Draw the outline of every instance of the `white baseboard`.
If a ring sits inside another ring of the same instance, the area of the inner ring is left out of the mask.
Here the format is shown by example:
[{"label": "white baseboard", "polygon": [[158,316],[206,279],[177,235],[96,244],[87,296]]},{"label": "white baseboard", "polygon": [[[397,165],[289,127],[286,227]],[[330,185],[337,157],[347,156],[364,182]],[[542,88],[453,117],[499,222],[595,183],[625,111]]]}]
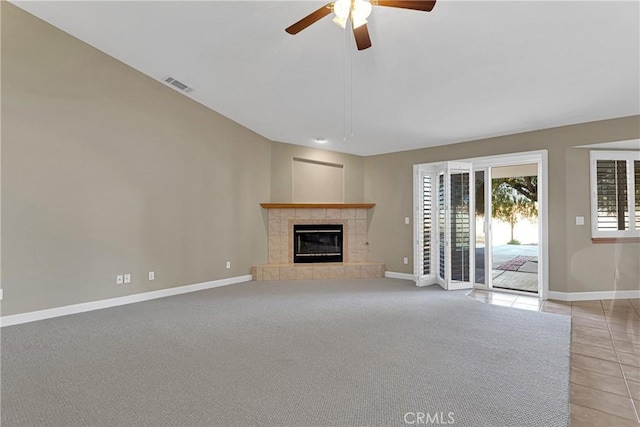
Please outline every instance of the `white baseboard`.
[{"label": "white baseboard", "polygon": [[398,279],[415,281],[415,278],[413,274],[395,272],[389,271],[385,271],[385,277],[387,278],[391,278]]},{"label": "white baseboard", "polygon": [[139,302],[203,290],[245,282],[253,280],[251,275],[245,275],[196,284],[175,287],[108,299],[70,305],[37,311],[0,317],[0,326],[3,327],[74,314]]},{"label": "white baseboard", "polygon": [[605,291],[583,292],[563,292],[549,291],[547,295],[548,299],[552,299],[564,301],[583,301],[588,300],[627,299],[640,298],[640,290],[627,290],[623,291]]}]

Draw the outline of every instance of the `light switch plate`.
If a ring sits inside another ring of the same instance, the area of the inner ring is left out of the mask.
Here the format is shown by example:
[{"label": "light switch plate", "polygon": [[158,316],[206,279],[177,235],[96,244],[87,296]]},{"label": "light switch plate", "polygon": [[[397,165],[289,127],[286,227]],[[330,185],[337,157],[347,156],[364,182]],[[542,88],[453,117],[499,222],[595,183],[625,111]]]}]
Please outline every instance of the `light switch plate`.
[{"label": "light switch plate", "polygon": [[585,224],[585,220],[584,216],[576,216],[575,223],[576,225],[580,226]]}]

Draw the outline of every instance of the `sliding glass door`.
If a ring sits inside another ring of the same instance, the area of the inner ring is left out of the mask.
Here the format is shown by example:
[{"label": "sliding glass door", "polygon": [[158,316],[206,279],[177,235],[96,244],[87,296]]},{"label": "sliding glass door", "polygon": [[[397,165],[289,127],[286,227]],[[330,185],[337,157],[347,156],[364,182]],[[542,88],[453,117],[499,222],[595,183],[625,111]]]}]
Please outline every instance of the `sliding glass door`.
[{"label": "sliding glass door", "polygon": [[546,210],[543,164],[544,153],[523,154],[472,159],[465,161],[444,162],[415,165],[415,244],[415,279],[418,286],[438,284],[445,289],[481,288],[536,293],[543,297],[548,281],[546,234],[546,215],[537,215]]}]

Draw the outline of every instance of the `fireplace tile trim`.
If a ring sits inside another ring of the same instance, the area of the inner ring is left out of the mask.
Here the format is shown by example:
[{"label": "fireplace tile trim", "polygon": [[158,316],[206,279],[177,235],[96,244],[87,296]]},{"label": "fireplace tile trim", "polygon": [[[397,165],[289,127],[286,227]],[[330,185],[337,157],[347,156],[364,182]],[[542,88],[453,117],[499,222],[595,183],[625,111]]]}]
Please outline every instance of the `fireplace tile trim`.
[{"label": "fireplace tile trim", "polygon": [[[385,268],[384,264],[368,261],[367,233],[368,215],[369,206],[348,207],[343,205],[339,207],[332,206],[324,207],[295,207],[273,208],[264,206],[268,212],[268,264],[252,267],[253,280],[302,280],[344,278],[365,278],[384,277]],[[293,228],[293,224],[343,224],[343,263],[293,264]]]},{"label": "fireplace tile trim", "polygon": [[329,209],[319,208],[317,209],[269,209],[268,264],[293,264],[293,240],[292,233],[294,224],[343,224],[343,263],[359,263],[367,261],[367,209]]}]

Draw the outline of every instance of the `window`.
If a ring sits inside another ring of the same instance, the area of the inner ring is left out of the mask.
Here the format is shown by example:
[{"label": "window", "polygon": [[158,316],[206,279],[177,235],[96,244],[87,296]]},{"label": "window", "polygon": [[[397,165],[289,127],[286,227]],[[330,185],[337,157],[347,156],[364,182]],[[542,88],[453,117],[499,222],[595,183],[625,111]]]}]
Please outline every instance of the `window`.
[{"label": "window", "polygon": [[609,238],[640,237],[640,151],[591,151],[591,182],[592,194],[591,198],[592,214],[592,238]]}]

